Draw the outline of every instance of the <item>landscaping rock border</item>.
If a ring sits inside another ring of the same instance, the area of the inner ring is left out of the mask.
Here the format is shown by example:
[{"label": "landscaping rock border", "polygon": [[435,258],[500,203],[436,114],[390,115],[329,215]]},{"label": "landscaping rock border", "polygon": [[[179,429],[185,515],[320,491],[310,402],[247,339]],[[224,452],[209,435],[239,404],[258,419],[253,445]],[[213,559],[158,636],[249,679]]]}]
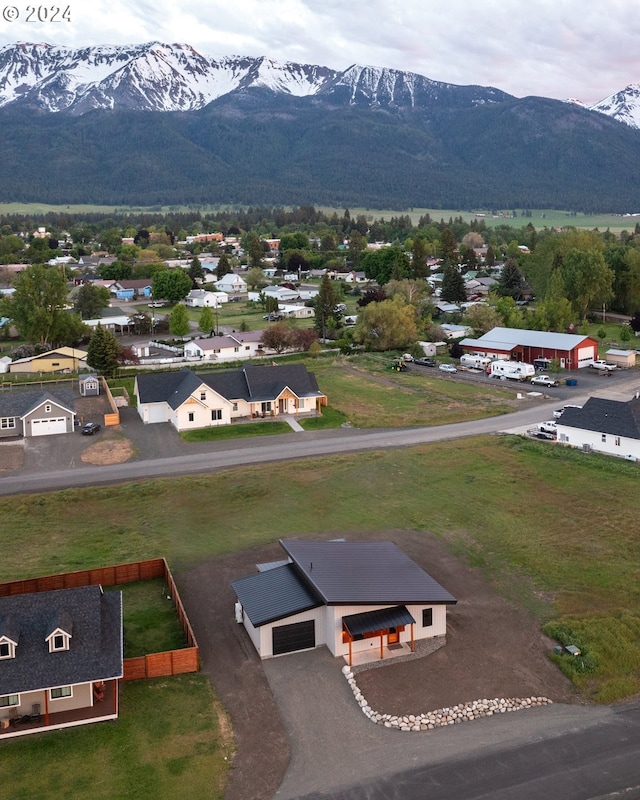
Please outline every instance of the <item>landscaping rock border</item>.
[{"label": "landscaping rock border", "polygon": [[383,725],[388,728],[404,731],[424,731],[461,723],[484,717],[552,704],[551,700],[545,697],[507,698],[482,699],[424,713],[403,715],[396,715],[379,713],[370,707],[358,687],[353,670],[348,666],[343,666],[342,671],[353,693],[356,700],[366,717],[376,724]]}]

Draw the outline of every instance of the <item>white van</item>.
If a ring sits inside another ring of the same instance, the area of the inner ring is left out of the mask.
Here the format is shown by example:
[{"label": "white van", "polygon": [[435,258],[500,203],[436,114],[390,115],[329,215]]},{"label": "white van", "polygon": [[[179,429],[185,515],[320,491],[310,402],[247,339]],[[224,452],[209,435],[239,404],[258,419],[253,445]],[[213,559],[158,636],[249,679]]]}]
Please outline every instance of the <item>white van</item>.
[{"label": "white van", "polygon": [[523,362],[519,362],[504,360],[492,361],[488,369],[488,373],[491,377],[505,379],[524,381],[535,375],[535,369],[533,365]]},{"label": "white van", "polygon": [[460,366],[476,369],[485,369],[491,362],[490,358],[473,354],[465,354],[460,357]]}]

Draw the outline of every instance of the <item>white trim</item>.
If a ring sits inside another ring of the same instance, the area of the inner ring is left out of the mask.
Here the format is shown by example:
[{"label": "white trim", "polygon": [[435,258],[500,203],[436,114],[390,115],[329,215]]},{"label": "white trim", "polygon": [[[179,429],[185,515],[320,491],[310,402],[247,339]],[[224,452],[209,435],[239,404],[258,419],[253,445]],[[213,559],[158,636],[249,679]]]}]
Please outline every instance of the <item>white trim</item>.
[{"label": "white trim", "polygon": [[[49,701],[54,701],[67,699],[74,696],[73,693],[73,685],[66,685],[58,687],[54,687],[48,690],[49,696]],[[61,691],[69,689],[68,693],[62,694],[56,697],[52,696],[54,691]]]},{"label": "white trim", "polygon": [[4,635],[3,637],[0,637],[0,646],[6,645],[8,648],[8,655],[2,655],[0,652],[0,660],[3,660],[15,658],[15,651],[16,643]]}]

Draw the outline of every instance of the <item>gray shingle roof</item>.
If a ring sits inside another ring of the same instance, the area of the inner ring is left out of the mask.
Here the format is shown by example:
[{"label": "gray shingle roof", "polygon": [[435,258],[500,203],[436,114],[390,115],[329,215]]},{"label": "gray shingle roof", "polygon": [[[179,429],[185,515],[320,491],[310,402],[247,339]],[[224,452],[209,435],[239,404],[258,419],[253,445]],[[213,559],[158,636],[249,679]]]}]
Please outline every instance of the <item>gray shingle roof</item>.
[{"label": "gray shingle roof", "polygon": [[[0,598],[0,619],[9,619],[18,639],[15,658],[0,659],[0,696],[97,680],[121,677],[123,666],[122,637],[122,594],[118,591],[103,593],[98,585],[13,596]],[[73,627],[69,650],[50,653],[45,638],[51,631],[51,621],[56,614],[68,615]]]},{"label": "gray shingle roof", "polygon": [[359,542],[282,540],[281,544],[308,585],[328,605],[345,604],[360,605],[419,603],[441,604],[456,603],[455,598],[441,586],[392,542]]},{"label": "gray shingle roof", "polygon": [[60,388],[55,390],[17,390],[0,392],[0,417],[22,417],[49,399],[72,413],[74,413],[74,395],[71,389]]},{"label": "gray shingle roof", "polygon": [[292,364],[273,366],[257,366],[248,365],[238,370],[197,375],[188,368],[175,372],[167,373],[143,374],[136,376],[140,403],[167,402],[175,409],[191,395],[203,383],[228,400],[244,400],[256,402],[276,399],[287,386],[299,397],[315,397],[321,395],[314,374],[308,372],[304,364]]},{"label": "gray shingle roof", "polygon": [[582,408],[566,408],[557,424],[559,428],[567,427],[614,435],[627,438],[640,439],[640,399],[635,398],[626,402],[609,400],[602,398],[590,397]]},{"label": "gray shingle roof", "polygon": [[322,601],[312,591],[299,577],[293,565],[289,563],[282,566],[256,573],[234,581],[231,584],[251,623],[256,627],[323,605]]}]

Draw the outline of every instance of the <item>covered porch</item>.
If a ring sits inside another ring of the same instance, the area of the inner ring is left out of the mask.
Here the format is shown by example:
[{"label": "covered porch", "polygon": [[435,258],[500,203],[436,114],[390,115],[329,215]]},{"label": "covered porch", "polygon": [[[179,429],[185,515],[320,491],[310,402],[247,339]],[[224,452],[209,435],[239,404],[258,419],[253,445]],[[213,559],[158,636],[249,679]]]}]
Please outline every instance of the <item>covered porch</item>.
[{"label": "covered porch", "polygon": [[48,694],[47,690],[43,692],[44,702],[40,704],[40,708],[32,709],[35,713],[7,717],[0,720],[0,739],[17,737],[40,732],[46,730],[59,729],[112,719],[116,719],[118,715],[118,680],[112,680],[94,684],[93,695],[93,705],[87,707],[58,712],[49,711]]},{"label": "covered porch", "polygon": [[[353,666],[377,660],[382,660],[414,652],[415,646],[414,632],[415,620],[404,605],[349,615],[342,618],[342,638],[344,643],[348,643],[348,654],[344,656],[349,666]],[[356,643],[364,640],[376,640],[376,646],[364,649],[352,646]],[[410,629],[410,641],[400,642],[401,635],[409,625]]]}]

